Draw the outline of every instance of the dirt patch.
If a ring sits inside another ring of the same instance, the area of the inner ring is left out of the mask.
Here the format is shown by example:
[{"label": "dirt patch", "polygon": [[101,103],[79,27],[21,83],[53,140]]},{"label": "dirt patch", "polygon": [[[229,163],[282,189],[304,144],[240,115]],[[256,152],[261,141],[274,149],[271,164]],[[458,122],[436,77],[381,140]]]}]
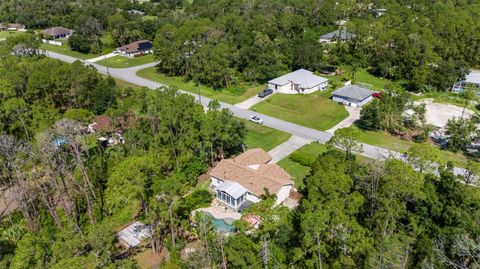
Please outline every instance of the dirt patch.
[{"label": "dirt patch", "polygon": [[[426,119],[427,123],[441,128],[444,128],[449,120],[455,118],[459,118],[462,116],[463,108],[450,104],[434,103],[432,99],[426,99],[421,101],[415,102],[416,105],[423,103],[426,105]],[[471,110],[465,109],[464,116],[465,118],[469,118],[475,113]]]}]

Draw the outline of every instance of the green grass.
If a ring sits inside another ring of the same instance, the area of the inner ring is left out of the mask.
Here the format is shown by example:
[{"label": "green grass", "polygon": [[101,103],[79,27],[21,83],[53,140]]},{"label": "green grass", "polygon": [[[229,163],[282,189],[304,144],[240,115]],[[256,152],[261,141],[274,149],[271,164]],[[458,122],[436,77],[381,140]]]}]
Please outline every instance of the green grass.
[{"label": "green grass", "polygon": [[69,46],[65,44],[61,46],[59,46],[48,44],[42,44],[42,48],[47,50],[50,51],[65,55],[84,60],[97,57],[99,55],[90,54],[86,54],[74,51],[71,50]]},{"label": "green grass", "polygon": [[0,39],[4,39],[15,35],[21,34],[23,32],[11,31],[0,31]]},{"label": "green grass", "polygon": [[[415,143],[411,141],[404,140],[400,138],[385,132],[364,130],[354,126],[356,128],[360,130],[359,142],[374,145],[393,150],[400,152],[405,152],[412,147]],[[446,163],[450,161],[457,167],[465,167],[467,162],[467,157],[460,153],[456,153],[446,150],[441,150],[440,157],[439,155],[440,161]]]},{"label": "green grass", "polygon": [[124,68],[136,66],[154,62],[154,60],[153,55],[149,54],[151,55],[147,55],[134,58],[130,58],[122,56],[118,56],[118,55],[113,57],[98,61],[96,63],[101,65],[106,66],[113,68]]},{"label": "green grass", "polygon": [[335,125],[348,116],[348,113],[343,106],[331,101],[326,95],[330,94],[317,92],[312,94],[306,95],[301,94],[297,95],[279,94],[275,94],[268,99],[252,107],[252,110],[285,120],[294,123],[319,130],[327,130]]},{"label": "green grass", "polygon": [[251,149],[254,148],[261,148],[268,151],[274,148],[289,139],[291,135],[287,133],[271,128],[258,124],[252,122],[246,121],[246,125],[248,132],[246,136],[245,141],[246,147]]},{"label": "green grass", "polygon": [[192,81],[185,81],[185,79],[181,77],[172,77],[156,72],[155,67],[151,67],[137,71],[138,76],[160,83],[170,86],[174,86],[180,89],[196,94],[200,91],[200,95],[207,97],[231,104],[239,103],[257,94],[266,87],[263,85],[253,85],[249,84],[245,85],[241,85],[237,88],[233,87],[226,89],[220,89],[216,90],[212,88],[204,86],[198,86]]},{"label": "green grass", "polygon": [[[310,167],[306,166],[314,162],[318,155],[322,154],[323,152],[327,151],[327,147],[323,144],[317,143],[311,143],[306,145],[305,145],[288,156],[279,162],[278,161],[278,165],[280,166],[291,175],[296,187],[300,189],[304,187],[303,180],[310,172]],[[297,161],[301,159],[301,163]]]}]

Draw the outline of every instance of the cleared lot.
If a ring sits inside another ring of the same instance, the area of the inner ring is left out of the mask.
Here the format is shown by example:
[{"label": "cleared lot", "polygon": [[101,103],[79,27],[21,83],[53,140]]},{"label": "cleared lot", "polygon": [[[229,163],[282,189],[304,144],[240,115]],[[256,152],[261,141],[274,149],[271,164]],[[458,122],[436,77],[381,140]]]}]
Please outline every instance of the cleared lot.
[{"label": "cleared lot", "polygon": [[[462,115],[463,108],[454,105],[448,104],[438,103],[434,103],[432,99],[426,99],[414,103],[419,104],[424,103],[426,106],[426,119],[427,123],[439,127],[444,128],[449,120],[455,118],[460,118]],[[470,118],[474,114],[473,110],[465,109],[464,116]]]}]

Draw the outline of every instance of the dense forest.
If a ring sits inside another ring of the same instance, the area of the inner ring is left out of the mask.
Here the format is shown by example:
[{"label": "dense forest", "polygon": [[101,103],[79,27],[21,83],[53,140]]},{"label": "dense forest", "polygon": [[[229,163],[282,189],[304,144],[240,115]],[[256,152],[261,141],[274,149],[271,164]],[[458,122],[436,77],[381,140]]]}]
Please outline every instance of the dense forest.
[{"label": "dense forest", "polygon": [[[243,219],[234,223],[234,233],[227,236],[216,231],[210,219],[200,213],[192,220],[191,211],[209,204],[214,197],[209,191],[198,187],[199,179],[219,160],[237,155],[245,149],[246,125],[213,100],[206,111],[192,96],[167,87],[156,90],[126,87],[78,61],[70,65],[46,57],[39,52],[39,41],[25,33],[0,42],[0,204],[0,268],[140,268],[131,251],[125,251],[117,246],[115,233],[127,223],[138,220],[148,224],[153,233],[146,247],[157,253],[167,250],[168,258],[160,268],[451,268],[480,269],[480,190],[472,184],[480,166],[474,161],[465,175],[454,175],[452,163],[434,165],[435,152],[419,143],[406,153],[405,161],[390,159],[384,162],[367,161],[353,154],[359,146],[354,130],[346,129],[336,132],[325,153],[319,154],[313,162],[304,162],[311,170],[297,188],[302,198],[296,210],[274,205],[275,198],[267,192],[261,201],[247,209],[246,214],[258,215],[262,224],[254,230]],[[31,30],[60,25],[77,29],[77,38],[98,42],[101,31],[109,31],[117,46],[139,38],[155,39],[155,56],[160,62],[157,70],[220,88],[242,81],[264,81],[285,71],[298,68],[318,70],[325,64],[367,69],[373,74],[400,82],[408,89],[419,91],[444,91],[469,68],[480,65],[480,1],[397,1],[231,0],[159,0],[142,4],[129,1],[3,0],[0,4],[0,21],[22,22]],[[413,126],[395,120],[406,108],[407,98],[404,92],[391,90],[362,113],[363,125],[393,133],[407,128],[415,130],[420,141],[428,131],[423,124]],[[107,132],[90,133],[87,126],[99,115],[108,116],[126,142],[107,147],[98,139]],[[339,28],[334,23],[340,19],[349,19],[347,26],[357,37],[345,43],[322,45],[317,41],[320,35]],[[138,9],[155,18],[146,20],[128,13],[127,9]],[[463,148],[466,131],[458,132],[455,148]],[[386,14],[379,17],[372,14],[371,1],[374,8],[386,8]],[[195,251],[185,255],[186,246],[191,247],[193,237],[195,241]],[[467,128],[463,121],[458,121],[462,128],[448,127],[453,131]],[[416,111],[420,118],[426,112]]]},{"label": "dense forest", "polygon": [[[468,1],[437,1],[423,0],[411,1],[389,0],[364,1],[360,0],[338,1],[331,0],[317,1],[313,0],[227,1],[196,0],[191,2],[176,0],[153,1],[141,4],[129,1],[80,1],[32,0],[26,1],[6,0],[0,3],[0,21],[24,23],[28,28],[37,29],[58,25],[74,28],[80,36],[76,40],[88,44],[99,42],[99,32],[107,30],[112,33],[115,45],[122,45],[140,38],[155,39],[155,56],[160,62],[159,71],[171,75],[180,75],[198,82],[218,88],[227,87],[240,81],[264,81],[290,70],[301,68],[317,70],[326,65],[336,65],[354,69],[361,67],[366,68],[375,75],[401,82],[405,88],[416,91],[445,91],[469,69],[480,65],[480,20],[480,2],[476,0]],[[342,29],[354,33],[356,37],[345,43],[323,44],[318,43],[320,35],[339,29],[335,22],[346,19],[347,23]],[[148,19],[128,13],[131,8],[146,12]],[[378,9],[385,9],[386,13],[381,16],[374,12]]]}]

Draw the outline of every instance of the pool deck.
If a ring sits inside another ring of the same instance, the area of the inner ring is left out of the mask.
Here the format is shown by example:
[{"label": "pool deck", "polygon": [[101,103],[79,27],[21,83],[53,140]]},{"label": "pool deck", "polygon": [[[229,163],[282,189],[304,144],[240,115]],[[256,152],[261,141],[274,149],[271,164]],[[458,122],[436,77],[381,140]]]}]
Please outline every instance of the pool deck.
[{"label": "pool deck", "polygon": [[196,209],[194,212],[201,211],[201,212],[205,212],[211,214],[214,218],[226,220],[226,219],[237,220],[241,219],[241,214],[228,209],[226,210],[217,206],[212,205],[211,207],[203,208]]}]

